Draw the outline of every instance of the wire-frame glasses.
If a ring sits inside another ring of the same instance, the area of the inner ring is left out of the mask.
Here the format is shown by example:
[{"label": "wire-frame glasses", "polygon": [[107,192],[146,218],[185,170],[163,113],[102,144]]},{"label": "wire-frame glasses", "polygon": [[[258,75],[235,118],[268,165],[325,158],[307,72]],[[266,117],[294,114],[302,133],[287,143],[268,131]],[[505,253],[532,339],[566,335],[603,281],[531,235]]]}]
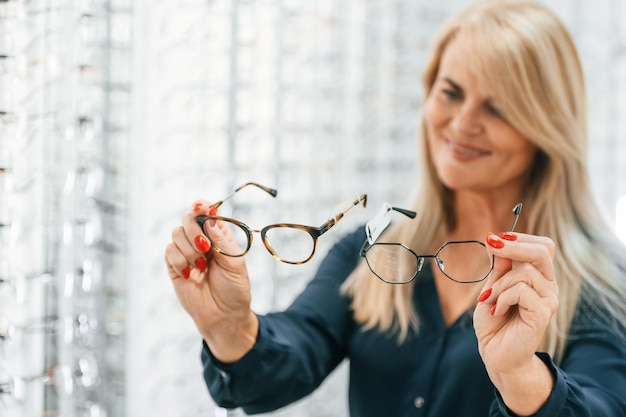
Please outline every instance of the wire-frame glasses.
[{"label": "wire-frame glasses", "polygon": [[[401,243],[389,242],[376,242],[377,238],[388,225],[391,211],[396,211],[414,219],[417,213],[407,210],[401,209],[384,204],[381,212],[366,225],[367,239],[360,250],[360,256],[364,257],[371,271],[381,280],[390,284],[405,284],[411,282],[421,271],[427,259],[432,258],[437,266],[446,277],[458,283],[474,283],[482,281],[489,275],[493,268],[494,257],[488,255],[483,242],[475,240],[450,241],[445,243],[433,254],[417,254],[407,246]],[[523,205],[519,203],[512,210],[515,218],[510,231],[514,230]],[[463,262],[458,261],[463,258]]]},{"label": "wire-frame glasses", "polygon": [[[251,228],[242,222],[231,218],[213,215],[205,215],[197,216],[196,221],[203,229],[205,236],[209,236],[208,227],[218,225],[229,228],[237,239],[238,245],[237,250],[223,248],[211,241],[212,249],[224,255],[232,257],[240,257],[246,255],[252,245],[253,233],[260,233],[263,244],[273,257],[282,262],[290,264],[302,264],[308,262],[313,256],[315,252],[318,238],[330,229],[352,208],[362,202],[365,208],[367,201],[367,194],[361,194],[345,208],[318,227],[289,223],[279,223],[266,226],[259,230]],[[274,197],[278,194],[276,190],[253,182],[248,182],[238,187],[228,196],[222,200],[212,204],[210,208],[215,210],[228,199],[247,186],[253,186],[259,188]]]}]

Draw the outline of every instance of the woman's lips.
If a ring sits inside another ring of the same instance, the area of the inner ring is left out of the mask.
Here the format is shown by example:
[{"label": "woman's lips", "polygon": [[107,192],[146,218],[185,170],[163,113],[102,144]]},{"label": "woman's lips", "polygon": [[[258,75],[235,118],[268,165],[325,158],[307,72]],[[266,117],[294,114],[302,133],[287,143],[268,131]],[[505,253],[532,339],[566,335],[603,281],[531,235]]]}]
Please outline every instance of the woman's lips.
[{"label": "woman's lips", "polygon": [[446,141],[447,145],[451,150],[454,156],[459,158],[466,159],[471,159],[488,155],[490,154],[490,152],[472,147],[466,146],[456,143],[450,141]]}]

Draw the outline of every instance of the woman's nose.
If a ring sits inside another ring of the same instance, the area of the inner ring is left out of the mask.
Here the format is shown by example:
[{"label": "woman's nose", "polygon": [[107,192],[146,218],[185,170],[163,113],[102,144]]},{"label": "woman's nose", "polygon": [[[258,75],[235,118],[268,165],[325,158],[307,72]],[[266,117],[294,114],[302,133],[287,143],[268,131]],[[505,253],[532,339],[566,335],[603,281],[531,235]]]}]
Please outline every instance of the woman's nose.
[{"label": "woman's nose", "polygon": [[452,121],[452,126],[458,133],[468,135],[476,135],[481,133],[483,128],[478,116],[478,111],[474,109],[468,107],[464,107],[459,109],[457,114],[454,117]]}]

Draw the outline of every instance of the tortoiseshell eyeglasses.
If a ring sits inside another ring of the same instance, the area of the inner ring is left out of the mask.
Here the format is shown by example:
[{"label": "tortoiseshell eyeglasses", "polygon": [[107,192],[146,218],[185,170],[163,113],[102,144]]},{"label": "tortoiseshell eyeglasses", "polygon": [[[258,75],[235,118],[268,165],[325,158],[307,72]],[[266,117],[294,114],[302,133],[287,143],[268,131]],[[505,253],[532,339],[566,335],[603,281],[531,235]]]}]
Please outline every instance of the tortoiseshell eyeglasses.
[{"label": "tortoiseshell eyeglasses", "polygon": [[[209,225],[216,225],[229,228],[237,240],[239,249],[235,250],[222,248],[212,242],[212,249],[224,255],[232,257],[242,257],[250,250],[253,238],[253,233],[260,233],[263,244],[273,257],[282,262],[290,264],[303,264],[311,260],[315,252],[318,238],[334,226],[352,208],[362,203],[366,208],[367,200],[367,194],[362,194],[350,204],[319,227],[288,223],[280,223],[268,225],[258,230],[252,228],[240,221],[227,217],[208,215],[197,216],[196,221],[202,227],[205,234],[209,236],[208,229]],[[253,182],[248,182],[238,187],[226,198],[211,205],[211,209],[216,209],[239,191],[248,186],[255,186],[274,197],[278,194],[276,190]]]}]

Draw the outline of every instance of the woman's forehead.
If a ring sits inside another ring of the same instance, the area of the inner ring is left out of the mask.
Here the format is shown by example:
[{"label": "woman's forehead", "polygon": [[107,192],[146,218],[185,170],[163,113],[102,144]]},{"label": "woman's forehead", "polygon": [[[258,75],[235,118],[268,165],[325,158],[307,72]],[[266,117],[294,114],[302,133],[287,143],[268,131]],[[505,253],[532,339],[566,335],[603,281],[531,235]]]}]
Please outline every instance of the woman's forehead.
[{"label": "woman's forehead", "polygon": [[478,71],[478,61],[476,58],[475,49],[471,47],[469,42],[462,39],[454,39],[444,48],[439,65],[439,70],[437,75],[437,79],[451,81],[463,89],[470,88],[473,90],[481,91],[486,94],[486,89],[487,83],[481,71]]}]

